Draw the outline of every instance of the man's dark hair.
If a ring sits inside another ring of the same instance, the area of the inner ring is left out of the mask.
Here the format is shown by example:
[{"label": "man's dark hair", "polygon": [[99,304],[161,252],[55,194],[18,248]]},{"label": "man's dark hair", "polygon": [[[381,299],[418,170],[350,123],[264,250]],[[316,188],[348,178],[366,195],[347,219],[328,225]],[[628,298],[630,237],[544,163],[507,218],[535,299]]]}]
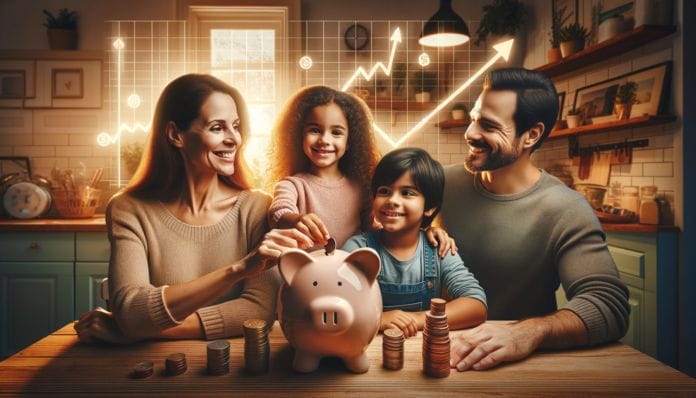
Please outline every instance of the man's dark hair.
[{"label": "man's dark hair", "polygon": [[391,151],[382,158],[376,167],[372,180],[371,187],[373,196],[376,196],[378,187],[391,185],[405,173],[409,172],[414,183],[419,192],[424,196],[425,202],[424,210],[428,210],[432,208],[436,209],[432,215],[428,217],[424,216],[420,226],[428,227],[440,210],[443,198],[444,186],[444,171],[442,165],[431,157],[425,150],[418,148],[402,148]]},{"label": "man's dark hair", "polygon": [[540,147],[553,128],[559,112],[558,94],[552,81],[542,73],[522,68],[504,68],[491,71],[484,82],[483,88],[491,90],[512,90],[517,94],[516,109],[513,116],[516,127],[516,135],[519,136],[539,122],[543,123],[544,130],[540,138],[531,150],[533,151]]}]

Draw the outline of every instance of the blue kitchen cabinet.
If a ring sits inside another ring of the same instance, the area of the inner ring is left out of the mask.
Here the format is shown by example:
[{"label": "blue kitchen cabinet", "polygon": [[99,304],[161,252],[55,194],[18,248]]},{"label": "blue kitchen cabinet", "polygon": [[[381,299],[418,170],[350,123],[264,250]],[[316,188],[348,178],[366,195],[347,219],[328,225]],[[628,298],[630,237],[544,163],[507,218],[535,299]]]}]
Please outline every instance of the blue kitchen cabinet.
[{"label": "blue kitchen cabinet", "polygon": [[9,356],[77,318],[81,314],[97,306],[107,307],[100,296],[99,283],[107,275],[109,254],[109,243],[105,232],[2,232],[0,236],[0,358]]},{"label": "blue kitchen cabinet", "polygon": [[72,233],[1,233],[0,238],[0,325],[0,357],[6,357],[45,336],[74,319],[74,242]]}]

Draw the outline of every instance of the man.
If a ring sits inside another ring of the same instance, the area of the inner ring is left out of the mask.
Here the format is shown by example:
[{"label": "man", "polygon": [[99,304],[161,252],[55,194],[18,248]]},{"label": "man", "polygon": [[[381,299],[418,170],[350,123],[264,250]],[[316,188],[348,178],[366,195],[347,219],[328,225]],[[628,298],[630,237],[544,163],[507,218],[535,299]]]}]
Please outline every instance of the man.
[{"label": "man", "polygon": [[[523,359],[538,348],[561,348],[592,345],[621,338],[627,330],[629,310],[627,289],[619,279],[617,270],[605,244],[605,237],[597,218],[584,198],[532,164],[530,157],[548,135],[558,115],[557,94],[552,82],[541,73],[519,68],[493,70],[484,83],[484,88],[471,113],[472,122],[465,135],[470,151],[464,165],[452,165],[446,169],[445,195],[440,222],[456,239],[460,254],[484,289],[488,298],[489,319],[520,320],[509,324],[486,324],[457,334],[452,343],[452,366],[459,370],[486,369],[503,362]],[[560,281],[569,300],[566,306],[557,311],[555,296]]]}]

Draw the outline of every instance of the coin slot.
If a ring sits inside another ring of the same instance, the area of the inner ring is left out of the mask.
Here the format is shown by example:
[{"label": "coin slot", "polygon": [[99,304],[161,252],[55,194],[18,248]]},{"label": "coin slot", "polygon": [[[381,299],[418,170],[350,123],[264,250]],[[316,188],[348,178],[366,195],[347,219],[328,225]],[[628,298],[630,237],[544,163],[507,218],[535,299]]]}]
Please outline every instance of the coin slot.
[{"label": "coin slot", "polygon": [[327,313],[325,312],[323,312],[323,323],[326,324],[327,322]]},{"label": "coin slot", "polygon": [[333,315],[333,319],[334,325],[337,325],[338,323],[338,312],[334,312]]}]

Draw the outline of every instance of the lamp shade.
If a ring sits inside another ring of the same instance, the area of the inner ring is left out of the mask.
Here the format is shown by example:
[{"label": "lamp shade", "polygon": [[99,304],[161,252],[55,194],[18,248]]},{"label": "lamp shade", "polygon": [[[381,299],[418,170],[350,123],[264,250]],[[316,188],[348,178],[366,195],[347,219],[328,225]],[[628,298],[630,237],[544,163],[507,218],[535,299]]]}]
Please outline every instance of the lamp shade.
[{"label": "lamp shade", "polygon": [[419,41],[420,45],[434,47],[449,47],[466,43],[470,37],[468,27],[462,18],[453,11],[451,4],[451,0],[440,0],[440,7],[436,13],[428,20],[424,26]]}]

